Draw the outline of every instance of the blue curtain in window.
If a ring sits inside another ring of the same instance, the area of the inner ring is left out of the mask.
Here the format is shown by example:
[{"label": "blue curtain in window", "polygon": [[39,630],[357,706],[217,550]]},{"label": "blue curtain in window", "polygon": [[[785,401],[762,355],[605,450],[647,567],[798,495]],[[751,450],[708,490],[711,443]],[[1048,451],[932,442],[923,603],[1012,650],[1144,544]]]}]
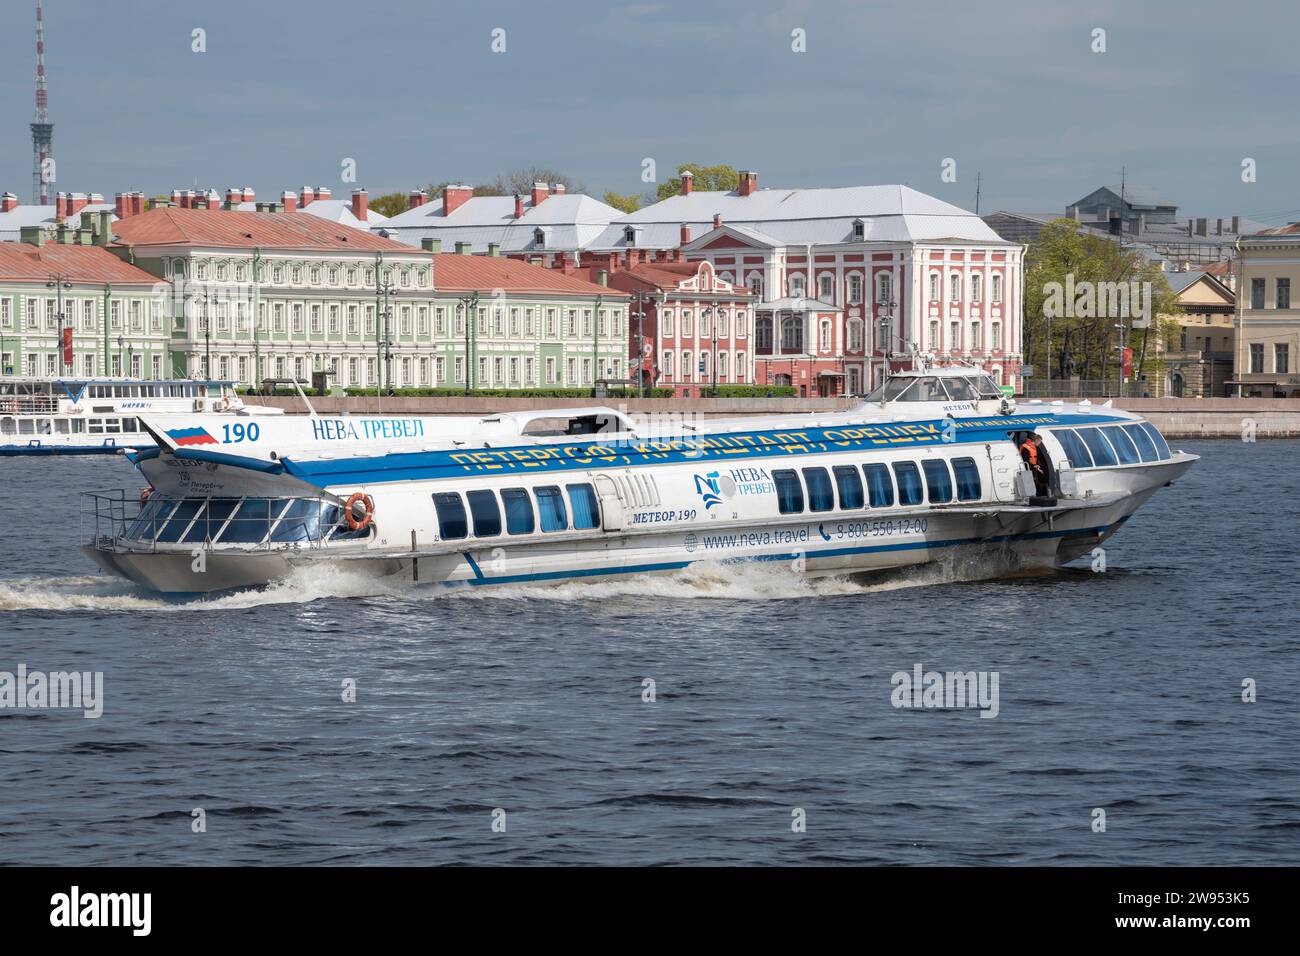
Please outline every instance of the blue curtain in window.
[{"label": "blue curtain in window", "polygon": [[433,497],[438,517],[441,539],[462,539],[468,537],[468,525],[466,512],[459,493],[436,493]]},{"label": "blue curtain in window", "polygon": [[535,489],[538,511],[543,532],[557,532],[567,530],[568,525],[566,510],[560,490],[557,486],[546,486]]},{"label": "blue curtain in window", "polygon": [[535,528],[535,522],[532,504],[527,492],[521,488],[510,488],[502,490],[502,498],[505,508],[508,533],[513,535],[534,533]]},{"label": "blue curtain in window", "polygon": [[816,467],[802,469],[808,492],[809,510],[813,512],[826,512],[834,509],[834,497],[831,480],[825,468]]},{"label": "blue curtain in window", "polygon": [[851,510],[861,509],[864,505],[864,495],[862,481],[857,469],[853,466],[835,466],[834,475],[839,495],[840,509]]},{"label": "blue curtain in window", "polygon": [[773,480],[776,486],[780,514],[801,513],[804,509],[802,484],[794,470],[773,470]]},{"label": "blue curtain in window", "polygon": [[953,469],[956,477],[957,497],[959,501],[972,501],[979,500],[981,496],[981,486],[978,468],[973,458],[959,458],[953,460]]},{"label": "blue curtain in window", "polygon": [[475,490],[467,493],[471,514],[473,521],[474,533],[475,537],[487,537],[499,535],[501,531],[501,517],[494,491],[487,490]]},{"label": "blue curtain in window", "polygon": [[923,462],[923,466],[930,502],[935,503],[946,503],[952,501],[952,482],[946,461],[939,459],[930,459]]},{"label": "blue curtain in window", "polygon": [[919,472],[914,462],[900,462],[893,465],[898,484],[898,490],[899,504],[905,506],[921,504],[923,498],[923,491]]},{"label": "blue curtain in window", "polygon": [[862,466],[869,493],[870,507],[888,507],[894,504],[894,494],[893,483],[888,468],[883,464],[869,464]]},{"label": "blue curtain in window", "polygon": [[592,529],[599,526],[599,510],[594,490],[590,484],[572,484],[566,486],[572,508],[573,524],[574,529]]}]

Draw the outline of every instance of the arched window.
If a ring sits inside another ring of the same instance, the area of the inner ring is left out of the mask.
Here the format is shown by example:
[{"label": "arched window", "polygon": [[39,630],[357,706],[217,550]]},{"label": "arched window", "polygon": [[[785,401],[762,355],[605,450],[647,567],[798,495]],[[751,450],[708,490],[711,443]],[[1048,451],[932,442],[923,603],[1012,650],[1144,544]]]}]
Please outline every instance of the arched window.
[{"label": "arched window", "polygon": [[950,293],[949,298],[951,302],[959,302],[961,299],[961,276],[954,272],[950,277]]},{"label": "arched window", "polygon": [[773,320],[770,314],[761,314],[755,321],[755,347],[758,352],[764,354],[770,354],[773,346]]},{"label": "arched window", "polygon": [[832,328],[830,320],[822,320],[820,330],[820,350],[825,353],[830,351],[832,347]]},{"label": "arched window", "polygon": [[971,275],[971,298],[972,302],[980,302],[982,293],[982,276],[978,273]]},{"label": "arched window", "polygon": [[990,324],[990,333],[989,348],[995,352],[1002,352],[1001,322],[995,321]]},{"label": "arched window", "polygon": [[805,296],[805,282],[803,274],[795,274],[790,276],[788,280],[789,292],[790,297],[799,298]]},{"label": "arched window", "polygon": [[936,320],[932,320],[929,325],[929,337],[928,348],[932,351],[939,351],[941,346],[939,339],[940,335],[940,323]]},{"label": "arched window", "polygon": [[863,295],[863,278],[861,274],[856,272],[850,274],[848,278],[848,298],[850,304],[861,304]]},{"label": "arched window", "polygon": [[787,314],[781,319],[781,352],[802,352],[804,346],[803,337],[803,322],[800,316]]},{"label": "arched window", "polygon": [[931,273],[929,277],[929,301],[938,302],[940,298],[940,277],[938,273]]},{"label": "arched window", "polygon": [[991,278],[991,302],[999,305],[1002,301],[1002,284],[1003,280],[1002,275],[995,273]]},{"label": "arched window", "polygon": [[762,285],[763,279],[760,273],[755,272],[750,274],[747,280],[747,285],[751,292],[757,297],[761,297],[762,293]]},{"label": "arched window", "polygon": [[881,272],[876,276],[877,292],[876,301],[882,305],[893,301],[892,281],[892,274],[888,272]]},{"label": "arched window", "polygon": [[818,277],[818,297],[821,301],[830,302],[834,302],[834,276],[830,274],[824,274]]}]

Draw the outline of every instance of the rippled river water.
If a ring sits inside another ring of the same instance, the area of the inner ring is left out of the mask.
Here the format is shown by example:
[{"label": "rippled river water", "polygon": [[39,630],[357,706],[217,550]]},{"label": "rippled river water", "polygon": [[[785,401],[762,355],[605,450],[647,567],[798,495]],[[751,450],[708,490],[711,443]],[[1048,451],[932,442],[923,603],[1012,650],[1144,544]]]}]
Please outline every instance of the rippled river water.
[{"label": "rippled river water", "polygon": [[[78,550],[77,491],[140,484],[123,459],[0,460],[9,505],[0,532],[0,671],[102,671],[103,717],[85,720],[79,711],[0,709],[0,863],[372,864],[491,863],[1042,863],[1155,864],[1300,863],[1300,737],[1297,733],[1300,442],[1173,442],[1204,457],[1176,487],[1163,490],[1106,545],[1106,572],[1080,567],[1038,577],[972,582],[963,568],[870,587],[835,581],[809,586],[778,568],[723,568],[662,579],[470,593],[378,589],[366,580],[324,573],[263,592],[179,604],[162,601],[102,575]],[[891,706],[891,674],[923,669],[998,672],[999,714]],[[1245,679],[1256,681],[1258,702],[1241,701]],[[1106,832],[1092,832],[1095,808],[1106,811]],[[356,681],[356,702],[341,700],[343,681]],[[202,808],[207,832],[194,833],[195,808]],[[495,810],[504,810],[505,832],[493,832]]]}]

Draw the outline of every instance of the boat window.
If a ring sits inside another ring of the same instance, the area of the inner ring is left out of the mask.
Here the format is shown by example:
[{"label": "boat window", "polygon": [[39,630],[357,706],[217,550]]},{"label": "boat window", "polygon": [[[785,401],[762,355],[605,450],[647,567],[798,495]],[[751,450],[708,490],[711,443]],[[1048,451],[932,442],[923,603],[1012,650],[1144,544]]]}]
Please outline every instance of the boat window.
[{"label": "boat window", "polygon": [[266,537],[274,520],[284,508],[286,502],[265,498],[245,498],[234,511],[221,538],[223,543],[239,543],[254,544],[262,542]]},{"label": "boat window", "polygon": [[166,525],[161,528],[157,539],[159,542],[172,543],[178,541],[195,515],[199,507],[203,503],[203,499],[182,499]]},{"label": "boat window", "polygon": [[531,534],[535,529],[535,519],[531,501],[526,490],[522,488],[506,488],[501,493],[506,515],[507,532],[512,535]]},{"label": "boat window", "polygon": [[209,499],[203,509],[198,513],[197,517],[182,540],[187,543],[195,543],[213,540],[218,537],[226,520],[237,503],[237,499]]},{"label": "boat window", "polygon": [[1118,460],[1113,449],[1099,428],[1090,426],[1077,428],[1077,432],[1087,446],[1092,455],[1095,465],[1099,466],[1118,465]]},{"label": "boat window", "polygon": [[169,513],[176,505],[176,501],[155,494],[150,497],[127,530],[124,536],[131,539],[152,540],[159,525],[163,523]]},{"label": "boat window", "polygon": [[862,465],[869,495],[870,508],[891,507],[894,503],[894,490],[893,481],[888,468],[884,464],[874,463]]},{"label": "boat window", "polygon": [[542,532],[557,532],[567,530],[568,526],[567,515],[563,498],[557,486],[544,486],[533,489],[536,497]]},{"label": "boat window", "polygon": [[982,398],[1001,399],[1003,396],[1001,389],[996,381],[988,375],[983,375],[975,379],[974,384]]},{"label": "boat window", "polygon": [[437,514],[441,538],[445,540],[452,539],[465,539],[468,535],[468,526],[465,508],[459,493],[446,492],[432,494]]},{"label": "boat window", "polygon": [[808,492],[808,503],[810,512],[826,512],[834,509],[835,503],[831,480],[825,468],[821,467],[811,467],[802,469]]},{"label": "boat window", "polygon": [[946,461],[941,459],[927,459],[922,462],[930,503],[946,503],[952,501],[953,491],[951,474]]},{"label": "boat window", "polygon": [[909,376],[900,378],[891,378],[870,393],[865,400],[869,402],[877,403],[893,401],[914,381]]},{"label": "boat window", "polygon": [[473,522],[474,537],[487,537],[496,536],[501,533],[501,516],[495,493],[490,490],[476,490],[466,493]]},{"label": "boat window", "polygon": [[833,472],[839,496],[840,508],[844,510],[857,510],[864,507],[864,493],[861,478],[856,468],[850,465],[834,466]]},{"label": "boat window", "polygon": [[802,486],[795,471],[791,469],[777,469],[772,472],[773,481],[776,487],[779,513],[784,514],[802,513],[804,509],[803,491]]},{"label": "boat window", "polygon": [[1150,436],[1155,445],[1161,459],[1167,459],[1171,457],[1171,453],[1167,444],[1156,428],[1150,422],[1144,422],[1140,424],[1142,428]]},{"label": "boat window", "polygon": [[1068,459],[1076,470],[1093,467],[1092,457],[1087,447],[1073,429],[1059,428],[1051,431],[1062,446]]},{"label": "boat window", "polygon": [[597,528],[600,524],[599,508],[592,484],[566,484],[573,516],[573,528],[578,529],[590,529]]},{"label": "boat window", "polygon": [[962,378],[948,378],[942,380],[950,397],[955,401],[977,401],[980,395],[968,379]]},{"label": "boat window", "polygon": [[898,496],[899,504],[904,506],[921,504],[923,500],[923,491],[919,472],[914,462],[896,462],[893,467],[898,486]]},{"label": "boat window", "polygon": [[956,479],[957,500],[962,501],[976,501],[981,499],[981,484],[978,466],[973,458],[965,457],[953,459],[952,464]]},{"label": "boat window", "polygon": [[1141,462],[1137,447],[1121,426],[1109,426],[1103,429],[1116,450],[1122,464],[1135,464]]},{"label": "boat window", "polygon": [[1145,430],[1138,424],[1129,424],[1121,426],[1125,432],[1134,442],[1140,454],[1141,460],[1145,462],[1155,461],[1159,459],[1159,455],[1155,445]]}]

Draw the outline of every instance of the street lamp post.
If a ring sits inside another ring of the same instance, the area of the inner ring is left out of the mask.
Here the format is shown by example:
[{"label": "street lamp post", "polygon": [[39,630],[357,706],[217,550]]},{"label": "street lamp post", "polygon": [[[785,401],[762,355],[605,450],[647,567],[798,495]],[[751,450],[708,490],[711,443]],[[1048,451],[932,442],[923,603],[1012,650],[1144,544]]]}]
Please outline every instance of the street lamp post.
[{"label": "street lamp post", "polygon": [[472,388],[473,365],[471,351],[471,327],[474,320],[473,312],[478,300],[478,292],[461,296],[459,300],[463,320],[465,340],[464,345],[464,356],[465,368],[464,381],[465,385],[464,394],[470,396]]},{"label": "street lamp post", "polygon": [[[72,283],[60,274],[55,274],[46,282],[47,288],[55,289],[57,303],[56,307],[59,337],[60,352],[64,352],[65,324],[62,297],[63,290],[72,290]],[[68,365],[67,360],[60,364]]]},{"label": "street lamp post", "polygon": [[392,353],[391,332],[391,308],[390,297],[397,289],[386,277],[377,288],[383,300],[382,318],[383,322],[382,331],[383,338],[381,355],[383,362],[383,373],[384,383],[389,394],[393,392],[391,370]]},{"label": "street lamp post", "polygon": [[892,299],[876,302],[881,313],[877,324],[883,338],[882,373],[882,382],[888,378],[890,357],[893,351],[894,330],[893,325],[893,311],[898,304]]}]

